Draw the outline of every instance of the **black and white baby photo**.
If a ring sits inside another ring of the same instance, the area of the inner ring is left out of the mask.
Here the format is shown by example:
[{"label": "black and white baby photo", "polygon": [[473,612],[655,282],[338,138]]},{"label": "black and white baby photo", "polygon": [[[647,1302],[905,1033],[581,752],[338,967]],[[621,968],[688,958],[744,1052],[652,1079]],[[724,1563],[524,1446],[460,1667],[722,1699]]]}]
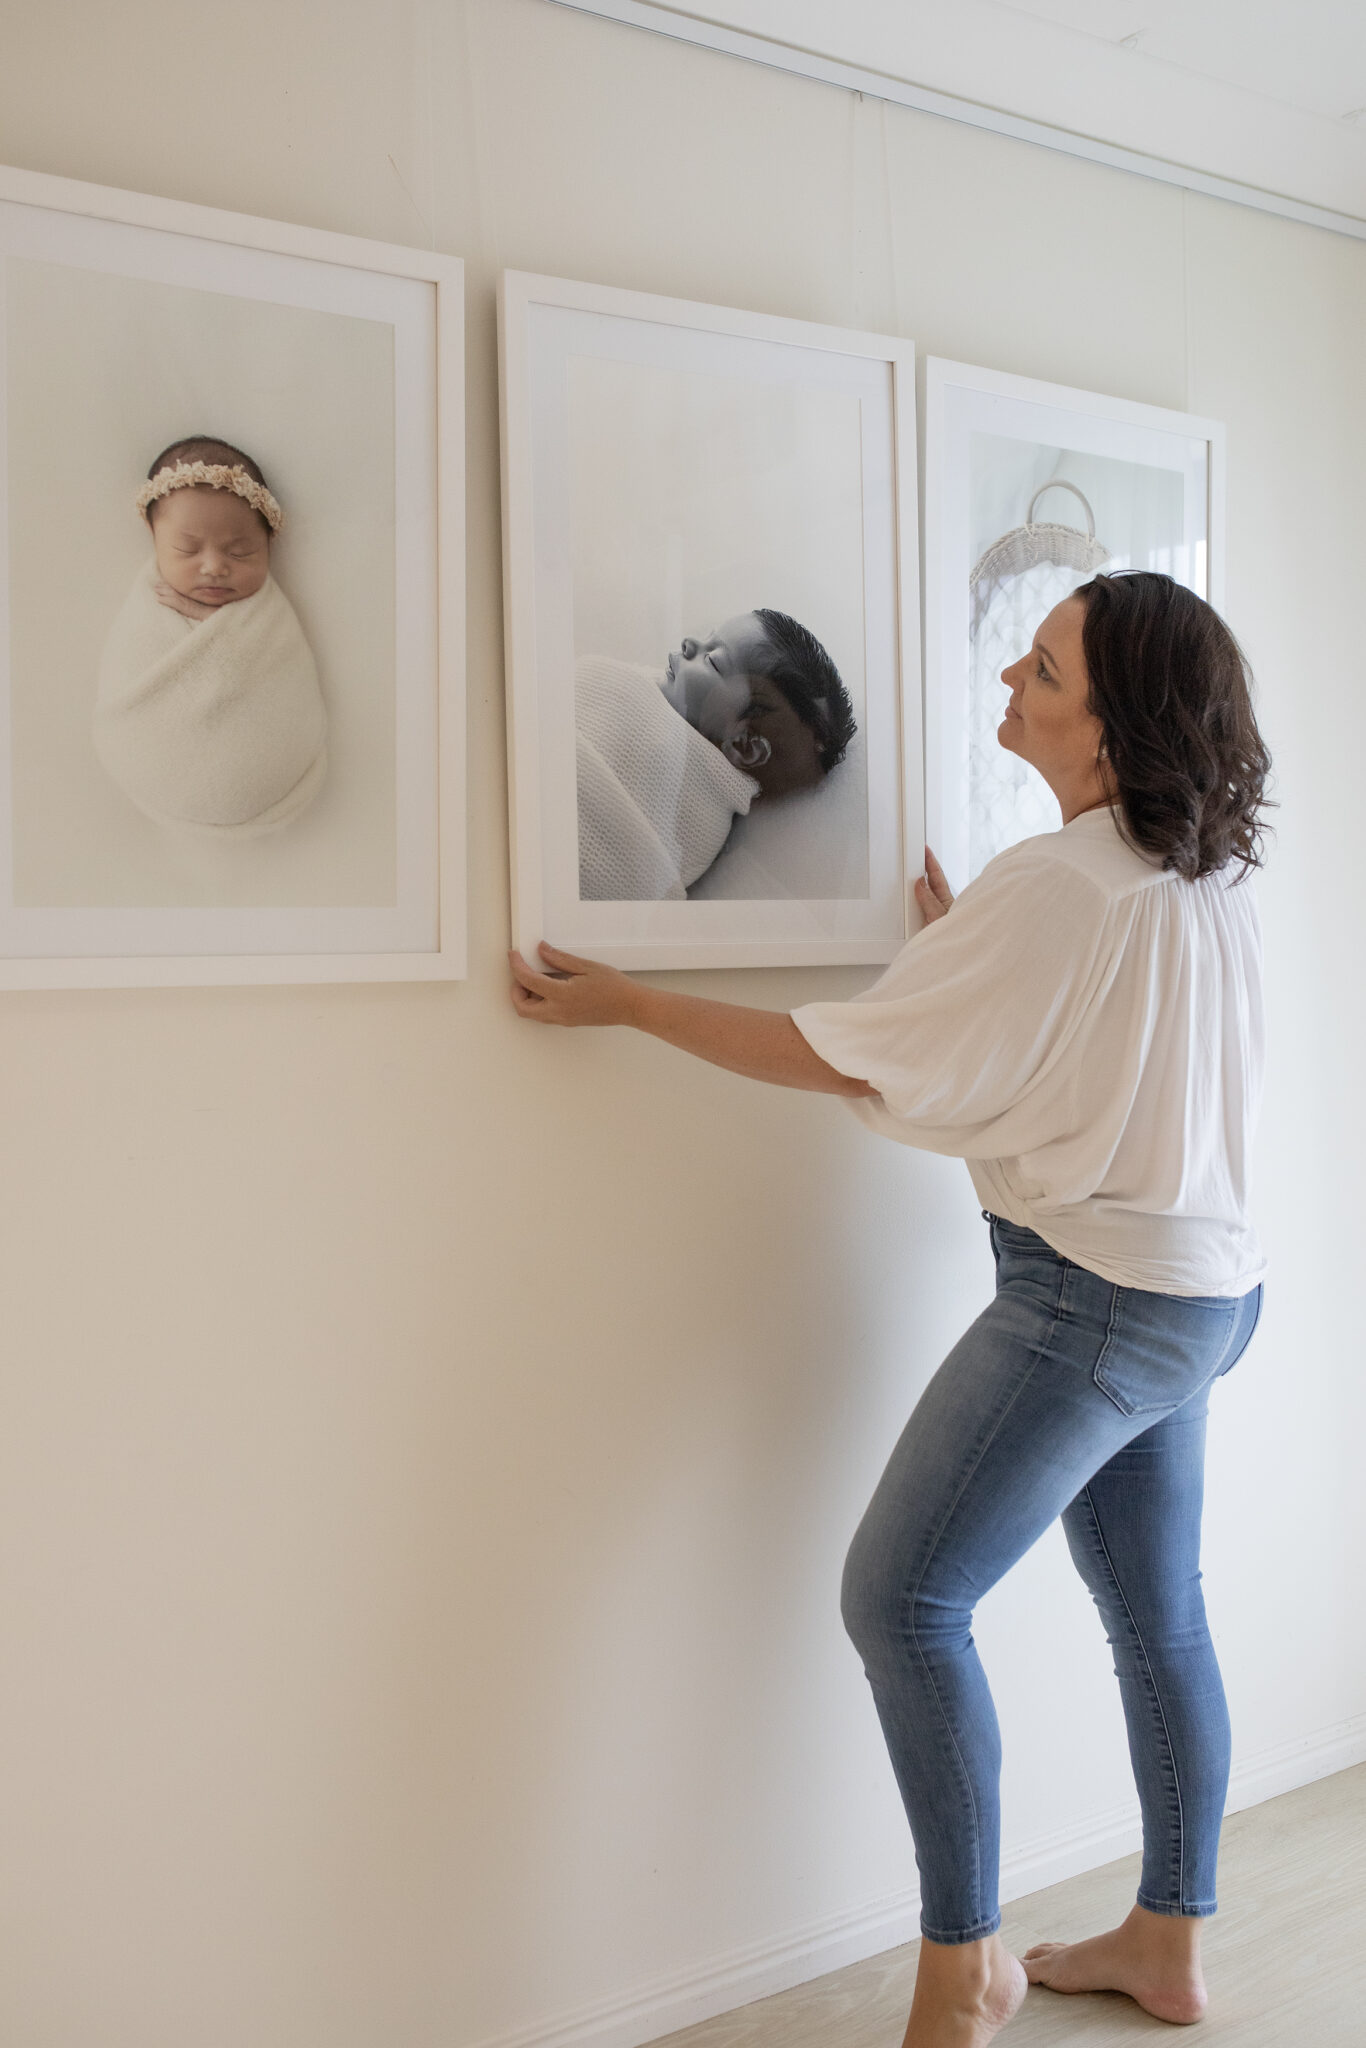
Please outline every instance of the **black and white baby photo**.
[{"label": "black and white baby photo", "polygon": [[581,356],[569,361],[569,432],[579,893],[582,900],[847,899],[868,891],[862,464],[859,401],[849,393]]}]

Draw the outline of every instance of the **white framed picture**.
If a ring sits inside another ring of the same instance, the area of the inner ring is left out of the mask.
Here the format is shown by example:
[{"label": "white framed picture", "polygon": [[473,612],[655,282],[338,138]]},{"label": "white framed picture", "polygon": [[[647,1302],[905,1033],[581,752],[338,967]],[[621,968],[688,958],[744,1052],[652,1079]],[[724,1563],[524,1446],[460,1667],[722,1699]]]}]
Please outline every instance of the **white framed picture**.
[{"label": "white framed picture", "polygon": [[456,978],[464,973],[463,287],[459,260],[16,170],[0,173],[0,987]]},{"label": "white framed picture", "polygon": [[647,968],[887,961],[907,936],[907,847],[919,863],[921,795],[913,343],[518,272],[504,274],[500,299],[506,607],[515,943],[532,960],[540,939],[625,967]]},{"label": "white framed picture", "polygon": [[1221,598],[1224,427],[1215,420],[930,357],[925,364],[926,795],[928,836],[954,888],[961,888],[1005,847],[1062,824],[1056,801],[1035,769],[996,743],[1007,699],[999,673],[1029,648],[1035,629],[1051,609],[1096,573],[1144,569],[1168,574],[1217,606]]}]

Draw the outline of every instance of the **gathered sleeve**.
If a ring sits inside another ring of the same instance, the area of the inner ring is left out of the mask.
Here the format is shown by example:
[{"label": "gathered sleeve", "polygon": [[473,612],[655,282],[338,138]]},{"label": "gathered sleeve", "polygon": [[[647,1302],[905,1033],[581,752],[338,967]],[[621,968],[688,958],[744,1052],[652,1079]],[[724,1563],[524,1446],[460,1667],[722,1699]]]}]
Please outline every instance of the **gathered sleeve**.
[{"label": "gathered sleeve", "polygon": [[814,1051],[839,1072],[868,1082],[877,1096],[849,1105],[877,1130],[920,1148],[966,1158],[1010,1158],[1062,1137],[1081,1114],[1088,1031],[1111,975],[1119,940],[1107,894],[1069,862],[1049,856],[1046,841],[1033,841],[1000,856],[957,899],[948,914],[912,938],[873,987],[851,1001],[806,1004],[791,1014]]}]

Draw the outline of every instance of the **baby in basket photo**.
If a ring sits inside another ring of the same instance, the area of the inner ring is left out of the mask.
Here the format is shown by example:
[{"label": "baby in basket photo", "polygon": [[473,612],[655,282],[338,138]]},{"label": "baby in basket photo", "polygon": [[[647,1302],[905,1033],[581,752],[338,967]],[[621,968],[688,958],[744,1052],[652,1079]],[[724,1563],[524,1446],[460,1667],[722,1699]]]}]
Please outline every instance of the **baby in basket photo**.
[{"label": "baby in basket photo", "polygon": [[768,803],[816,786],[841,762],[856,730],[851,699],[829,654],[810,631],[783,613],[763,608],[735,616],[701,639],[685,637],[660,671],[604,656],[580,657],[575,670],[580,900],[679,900],[711,866],[725,846],[735,821],[761,799]]},{"label": "baby in basket photo", "polygon": [[240,449],[210,436],[175,441],[154,460],[135,501],[149,529],[152,549],[108,635],[100,662],[92,738],[103,768],[138,809],[157,823],[214,838],[252,837],[288,826],[310,806],[327,776],[327,721],[314,658],[293,608],[271,574],[271,550],[284,516],[257,463]]}]

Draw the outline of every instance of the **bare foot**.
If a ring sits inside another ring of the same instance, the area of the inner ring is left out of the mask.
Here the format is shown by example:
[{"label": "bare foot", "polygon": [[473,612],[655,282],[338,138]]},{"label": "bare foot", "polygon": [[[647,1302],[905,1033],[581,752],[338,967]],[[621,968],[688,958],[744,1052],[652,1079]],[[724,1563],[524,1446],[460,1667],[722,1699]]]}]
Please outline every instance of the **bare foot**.
[{"label": "bare foot", "polygon": [[1029,1982],[1066,1994],[1110,1990],[1127,1994],[1154,2017],[1176,2024],[1194,2024],[1204,2016],[1207,1998],[1199,1951],[1200,1919],[1152,1914],[1136,1906],[1118,1929],[1074,1944],[1043,1943],[1025,1952],[1024,1966]]},{"label": "bare foot", "polygon": [[922,1939],[913,2004],[902,2048],[984,2048],[1018,2012],[1029,1988],[1022,1964],[1006,1950],[998,1935],[981,1941],[957,1946],[940,1945]]}]

